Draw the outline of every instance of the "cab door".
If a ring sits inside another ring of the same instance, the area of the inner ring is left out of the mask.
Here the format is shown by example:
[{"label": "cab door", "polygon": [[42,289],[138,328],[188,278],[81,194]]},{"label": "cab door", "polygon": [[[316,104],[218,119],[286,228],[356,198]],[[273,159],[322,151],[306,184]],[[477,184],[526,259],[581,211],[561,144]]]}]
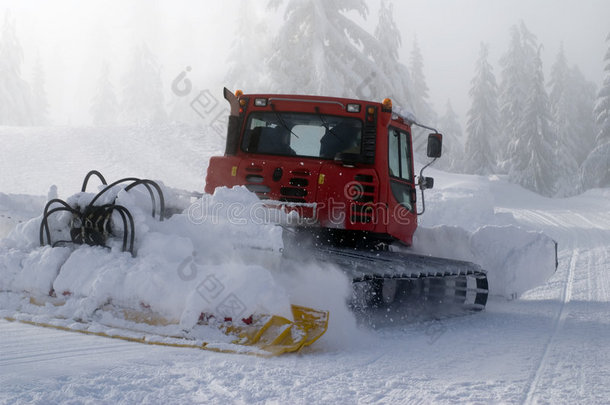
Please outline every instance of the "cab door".
[{"label": "cab door", "polygon": [[410,245],[417,225],[416,204],[416,198],[413,169],[411,135],[409,131],[395,127],[388,127],[388,159],[389,187],[388,205],[389,213],[388,234],[400,240],[405,244]]}]

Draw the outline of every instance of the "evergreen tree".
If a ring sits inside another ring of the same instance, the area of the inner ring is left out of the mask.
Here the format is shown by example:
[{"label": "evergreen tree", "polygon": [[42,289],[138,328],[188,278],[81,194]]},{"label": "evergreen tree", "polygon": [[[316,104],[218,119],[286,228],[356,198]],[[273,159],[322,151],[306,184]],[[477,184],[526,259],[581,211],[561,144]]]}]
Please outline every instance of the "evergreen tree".
[{"label": "evergreen tree", "polygon": [[48,123],[48,117],[47,119],[49,105],[47,99],[45,87],[45,82],[44,73],[40,56],[38,55],[33,71],[32,92],[32,113],[31,120],[34,125],[43,125]]},{"label": "evergreen tree", "polygon": [[[411,97],[413,108],[413,112],[418,122],[424,124],[429,124],[437,120],[433,110],[430,105],[428,99],[428,89],[424,73],[424,69],[423,56],[415,38],[410,57],[410,63],[409,68],[411,75]],[[414,128],[413,133],[413,143],[414,153],[420,158],[424,158],[426,153],[427,139],[426,135],[427,131],[420,128]]]},{"label": "evergreen tree", "polygon": [[511,154],[509,175],[511,179],[526,188],[547,196],[552,196],[555,192],[555,179],[558,172],[555,162],[554,148],[556,144],[556,138],[552,132],[550,124],[550,116],[541,59],[539,47],[534,63],[534,73],[533,78],[523,114],[523,119],[518,128],[517,135],[511,142],[509,146]]},{"label": "evergreen tree", "polygon": [[123,96],[121,106],[121,121],[125,123],[141,125],[158,124],[165,122],[167,118],[164,106],[164,101],[160,68],[154,56],[146,44],[142,43],[141,45],[136,47],[133,52],[133,61],[130,69],[123,79]]},{"label": "evergreen tree", "polygon": [[443,158],[438,162],[437,167],[441,169],[452,171],[461,170],[464,164],[464,148],[461,140],[463,136],[462,129],[457,115],[453,109],[451,102],[448,99],[445,114],[440,118],[439,125],[440,129],[443,134]]},{"label": "evergreen tree", "polygon": [[594,85],[586,81],[577,67],[569,69],[562,45],[556,60],[551,69],[549,103],[552,120],[552,130],[556,135],[555,158],[558,168],[557,177],[559,181],[557,188],[559,195],[563,196],[573,194],[578,190],[579,174],[578,167],[593,148],[595,131],[593,127],[593,113]]},{"label": "evergreen tree", "polygon": [[499,91],[499,106],[501,131],[496,143],[493,147],[497,152],[500,171],[504,172],[508,171],[507,161],[510,157],[509,144],[519,136],[518,132],[523,118],[525,103],[534,78],[531,73],[535,71],[535,59],[537,46],[535,37],[527,28],[523,22],[518,26],[512,26],[510,32],[511,38],[508,51],[503,56],[500,61],[502,69],[502,78]]},{"label": "evergreen tree", "polygon": [[[596,147],[588,156],[581,166],[581,180],[583,188],[586,189],[597,187],[610,187],[610,47],[606,52],[604,60],[606,64],[604,68],[605,75],[602,87],[598,93],[597,100],[594,111],[597,125],[599,126],[599,131],[596,138]],[[610,42],[610,33],[605,41]]]},{"label": "evergreen tree", "polygon": [[[606,53],[604,60],[606,64],[604,69],[605,77],[601,88],[598,93],[597,100],[594,111],[597,125],[599,126],[599,131],[596,140],[597,145],[601,145],[607,142],[610,142],[610,46]],[[610,42],[610,33],[605,41]]]},{"label": "evergreen tree", "polygon": [[488,45],[481,43],[479,57],[475,71],[475,75],[471,82],[472,87],[469,92],[471,99],[471,107],[468,112],[467,137],[465,148],[465,155],[464,170],[468,173],[486,175],[494,172],[496,155],[493,150],[499,129],[498,124],[499,119],[497,101],[497,86],[492,66],[488,62],[489,49]]},{"label": "evergreen tree", "polygon": [[228,68],[225,80],[231,89],[242,89],[248,93],[267,92],[270,78],[265,61],[266,55],[271,54],[272,40],[263,16],[259,15],[260,9],[258,3],[246,0],[240,0],[234,39],[228,58]]},{"label": "evergreen tree", "polygon": [[357,89],[364,79],[375,69],[369,57],[377,43],[375,38],[346,16],[345,12],[356,11],[365,19],[368,11],[364,0],[289,0],[285,12],[285,20],[274,42],[275,51],[268,60],[270,76],[273,81],[270,86],[272,90],[284,93],[304,93],[354,97]]},{"label": "evergreen tree", "polygon": [[0,36],[0,125],[31,125],[32,107],[31,94],[29,86],[21,77],[21,69],[23,61],[23,52],[16,34],[15,21],[11,16],[9,12],[6,12],[4,20],[4,24]]},{"label": "evergreen tree", "polygon": [[596,97],[596,85],[592,82],[587,80],[576,65],[570,71],[570,93],[574,103],[575,109],[574,113],[575,115],[572,124],[575,129],[575,137],[580,139],[580,147],[575,150],[575,157],[579,165],[583,162],[591,149],[595,147],[596,131],[594,113],[594,109]]},{"label": "evergreen tree", "polygon": [[392,99],[395,104],[405,110],[412,111],[413,107],[410,91],[411,86],[410,81],[410,75],[407,66],[399,61],[398,52],[402,44],[400,31],[394,20],[393,4],[386,0],[382,0],[380,6],[378,23],[374,33],[379,45],[372,50],[373,59],[376,67],[379,71],[372,72],[371,99],[376,100],[380,100],[388,97]]},{"label": "evergreen tree", "polygon": [[556,188],[561,195],[567,195],[574,188],[578,173],[578,163],[575,157],[577,151],[581,145],[581,141],[575,131],[575,101],[571,97],[570,71],[563,50],[563,46],[561,46],[558,56],[551,69],[549,101],[549,108],[551,116],[551,130],[555,135],[554,153],[558,171],[555,176],[560,180]]},{"label": "evergreen tree", "polygon": [[96,93],[92,100],[90,111],[93,120],[93,124],[97,126],[111,126],[117,124],[118,114],[118,104],[114,89],[110,79],[110,71],[108,63],[104,62],[102,66],[98,81]]}]

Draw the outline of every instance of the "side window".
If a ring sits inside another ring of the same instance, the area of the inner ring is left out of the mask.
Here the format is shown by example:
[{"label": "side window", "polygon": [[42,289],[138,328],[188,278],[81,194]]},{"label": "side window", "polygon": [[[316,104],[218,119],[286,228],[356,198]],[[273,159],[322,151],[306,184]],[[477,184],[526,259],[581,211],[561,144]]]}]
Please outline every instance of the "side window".
[{"label": "side window", "polygon": [[409,133],[392,128],[388,131],[389,137],[388,143],[389,163],[389,168],[390,176],[409,181],[412,181],[413,177],[411,171],[411,164],[410,137]]},{"label": "side window", "polygon": [[399,132],[393,129],[389,129],[389,168],[390,176],[396,177],[400,177],[400,162],[399,158],[400,156],[399,152],[400,148],[400,143]]},{"label": "side window", "polygon": [[401,161],[401,177],[405,180],[412,181],[411,165],[410,156],[411,158],[410,143],[409,134],[406,132],[400,132]]}]

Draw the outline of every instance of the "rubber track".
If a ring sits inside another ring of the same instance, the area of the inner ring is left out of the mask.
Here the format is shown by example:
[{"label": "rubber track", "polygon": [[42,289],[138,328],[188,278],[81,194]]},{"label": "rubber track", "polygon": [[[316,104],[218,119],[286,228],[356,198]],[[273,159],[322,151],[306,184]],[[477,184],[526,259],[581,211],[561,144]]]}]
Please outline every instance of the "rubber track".
[{"label": "rubber track", "polygon": [[[330,247],[317,247],[315,251],[316,258],[321,261],[332,262],[342,268],[352,279],[353,283],[366,282],[390,279],[394,280],[431,281],[443,281],[446,287],[450,285],[450,281],[455,281],[452,295],[464,296],[463,307],[467,310],[481,310],[485,307],[488,296],[488,282],[486,272],[478,265],[471,262],[399,252],[381,251],[362,251]],[[433,292],[429,297],[442,297],[447,296],[442,294],[435,296]],[[471,288],[465,280],[471,280]],[[460,284],[460,279],[464,279],[466,282]]]}]

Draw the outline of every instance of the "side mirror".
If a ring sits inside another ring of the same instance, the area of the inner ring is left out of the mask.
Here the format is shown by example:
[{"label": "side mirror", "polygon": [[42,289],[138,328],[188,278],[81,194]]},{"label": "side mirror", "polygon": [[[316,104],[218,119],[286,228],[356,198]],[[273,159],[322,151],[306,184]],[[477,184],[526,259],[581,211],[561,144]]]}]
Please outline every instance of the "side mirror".
[{"label": "side mirror", "polygon": [[430,177],[422,177],[424,178],[420,178],[420,180],[419,185],[421,190],[432,189],[434,185],[434,178]]},{"label": "side mirror", "polygon": [[441,157],[442,151],[442,134],[438,133],[433,133],[428,136],[427,152],[427,156],[431,158],[437,158]]}]

